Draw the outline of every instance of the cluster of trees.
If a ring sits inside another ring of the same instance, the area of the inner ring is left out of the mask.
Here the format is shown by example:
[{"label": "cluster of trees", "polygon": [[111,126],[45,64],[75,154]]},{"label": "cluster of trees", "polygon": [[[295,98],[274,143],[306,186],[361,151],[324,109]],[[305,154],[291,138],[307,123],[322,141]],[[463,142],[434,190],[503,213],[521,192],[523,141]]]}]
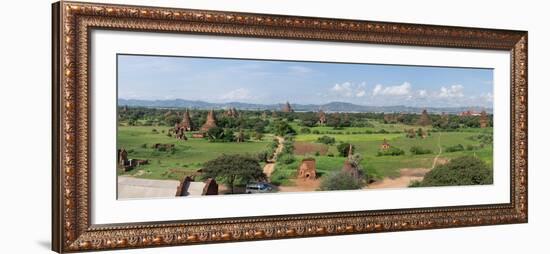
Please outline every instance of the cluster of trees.
[{"label": "cluster of trees", "polygon": [[405,151],[399,148],[392,146],[389,148],[384,150],[380,150],[377,152],[377,156],[397,156],[404,155],[405,153]]},{"label": "cluster of trees", "polygon": [[241,142],[249,139],[250,137],[249,135],[242,130],[240,130],[236,133],[231,129],[227,128],[213,127],[208,130],[206,134],[207,134],[207,138],[212,142],[234,142],[238,141]]},{"label": "cluster of trees", "polygon": [[320,137],[319,137],[316,142],[328,145],[332,145],[336,143],[336,139],[333,137],[328,136],[324,135]]},{"label": "cluster of trees", "polygon": [[296,159],[294,155],[294,149],[295,151],[294,142],[291,137],[287,137],[283,143],[283,147],[282,151],[278,154],[277,161],[287,165],[293,163]]},{"label": "cluster of trees", "polygon": [[422,181],[415,181],[409,186],[414,187],[445,186],[470,185],[476,185],[493,184],[493,173],[488,165],[477,157],[469,156],[464,156],[458,158],[452,159],[449,163],[437,166],[425,175]]},{"label": "cluster of trees", "polygon": [[337,147],[338,152],[341,157],[348,157],[349,155],[350,149],[350,145],[351,147],[351,153],[353,154],[355,151],[355,146],[351,144],[346,142],[341,142]]},{"label": "cluster of trees", "polygon": [[280,136],[295,135],[296,133],[296,131],[287,123],[289,122],[282,120],[278,119],[270,123],[269,129],[270,127],[270,132],[274,133],[276,135]]},{"label": "cluster of trees", "polygon": [[422,128],[417,128],[419,129],[415,130],[412,128],[408,129],[406,129],[404,130],[406,137],[410,138],[414,138],[418,137],[423,138],[426,136],[431,136],[431,132]]},{"label": "cluster of trees", "polygon": [[231,193],[234,193],[234,187],[237,185],[243,185],[251,181],[262,181],[266,180],[266,176],[263,171],[257,159],[249,156],[236,154],[237,155],[222,155],[215,159],[209,161],[204,164],[203,173],[202,175],[203,179],[211,178],[215,178],[217,182],[227,185],[231,189]]},{"label": "cluster of trees", "polygon": [[454,152],[463,151],[465,150],[464,146],[462,144],[459,144],[455,145],[448,147],[445,148],[445,152],[449,152],[450,153]]},{"label": "cluster of trees", "polygon": [[410,149],[411,154],[415,155],[430,154],[432,153],[432,150],[425,148],[424,148],[417,146],[412,146]]}]

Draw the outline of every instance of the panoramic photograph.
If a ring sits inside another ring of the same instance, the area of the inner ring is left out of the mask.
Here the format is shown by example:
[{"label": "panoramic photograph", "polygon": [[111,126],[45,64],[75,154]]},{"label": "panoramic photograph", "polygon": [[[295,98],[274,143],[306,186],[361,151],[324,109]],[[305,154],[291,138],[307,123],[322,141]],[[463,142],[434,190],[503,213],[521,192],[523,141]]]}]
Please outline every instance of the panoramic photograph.
[{"label": "panoramic photograph", "polygon": [[297,192],[360,190],[364,191],[386,189],[486,185],[493,185],[493,69],[469,68],[299,61],[139,55],[118,54],[117,59],[117,131],[116,170],[118,199],[140,198],[197,197],[213,195],[290,193]]}]

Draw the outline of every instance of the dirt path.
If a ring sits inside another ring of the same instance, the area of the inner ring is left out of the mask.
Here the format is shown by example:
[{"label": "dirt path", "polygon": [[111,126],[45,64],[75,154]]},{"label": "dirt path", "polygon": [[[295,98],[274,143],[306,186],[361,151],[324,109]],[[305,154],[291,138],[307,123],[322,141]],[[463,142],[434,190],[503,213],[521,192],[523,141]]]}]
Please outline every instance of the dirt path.
[{"label": "dirt path", "polygon": [[383,179],[382,181],[378,181],[370,184],[365,188],[367,189],[393,188],[404,188],[408,187],[411,182],[416,180],[421,181],[426,173],[427,173],[432,169],[424,168],[404,168],[400,170],[400,176],[396,178],[392,178],[388,177]]},{"label": "dirt path", "polygon": [[304,192],[315,191],[319,189],[321,183],[320,179],[310,180],[294,179],[296,180],[290,180],[293,181],[294,185],[286,186],[278,186],[277,189],[278,192]]},{"label": "dirt path", "polygon": [[438,141],[439,152],[434,158],[432,166],[430,169],[430,170],[434,168],[435,168],[436,165],[441,154],[442,154],[441,139],[441,132],[439,132]]},{"label": "dirt path", "polygon": [[433,162],[431,168],[406,168],[400,169],[400,176],[395,178],[386,177],[382,181],[378,181],[370,184],[365,188],[369,189],[390,188],[405,188],[409,186],[412,181],[419,181],[423,180],[425,174],[434,169],[437,164],[445,163],[445,160],[441,160],[440,157],[442,153],[441,138],[441,133],[439,133],[438,140],[438,144],[439,150],[438,154],[434,157]]},{"label": "dirt path", "polygon": [[275,162],[277,158],[278,154],[280,154],[281,153],[284,146],[283,147],[284,138],[279,136],[274,137],[278,140],[278,146],[275,151],[273,157],[273,159],[267,162],[264,167],[263,170],[264,173],[267,177],[269,179],[275,168]]}]

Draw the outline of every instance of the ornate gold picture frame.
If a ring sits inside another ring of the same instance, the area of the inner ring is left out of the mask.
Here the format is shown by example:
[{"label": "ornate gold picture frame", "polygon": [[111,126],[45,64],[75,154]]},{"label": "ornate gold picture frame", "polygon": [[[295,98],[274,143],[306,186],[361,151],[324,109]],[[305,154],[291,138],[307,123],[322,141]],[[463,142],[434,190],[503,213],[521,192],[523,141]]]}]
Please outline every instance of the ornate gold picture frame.
[{"label": "ornate gold picture frame", "polygon": [[[208,243],[383,232],[518,223],[527,223],[527,31],[518,31],[426,25],[257,14],[85,3],[57,2],[52,7],[52,137],[53,154],[52,159],[52,247],[54,251],[63,252],[168,246]],[[229,218],[95,225],[91,223],[90,146],[91,121],[90,92],[90,32],[95,29],[106,30],[211,35],[280,39],[341,42],[430,47],[510,51],[510,95],[510,203],[479,205],[362,211],[344,211],[332,213],[294,214]]]}]

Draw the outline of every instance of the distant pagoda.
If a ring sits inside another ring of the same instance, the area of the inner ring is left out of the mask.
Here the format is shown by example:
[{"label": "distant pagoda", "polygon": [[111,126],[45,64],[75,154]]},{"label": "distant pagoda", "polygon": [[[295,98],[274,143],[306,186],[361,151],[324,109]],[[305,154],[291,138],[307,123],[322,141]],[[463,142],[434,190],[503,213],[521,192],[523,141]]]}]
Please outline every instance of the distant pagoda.
[{"label": "distant pagoda", "polygon": [[225,115],[232,118],[236,118],[240,115],[239,114],[236,108],[235,107],[231,107],[226,110]]},{"label": "distant pagoda", "polygon": [[480,114],[480,120],[479,118],[480,128],[487,128],[488,126],[488,119],[487,114],[485,110],[483,110]]},{"label": "distant pagoda", "polygon": [[288,113],[293,112],[294,112],[294,111],[289,102],[288,101],[284,104],[286,105],[283,105],[282,110],[282,112]]},{"label": "distant pagoda", "polygon": [[212,128],[217,127],[217,121],[213,110],[210,110],[207,116],[206,122],[203,124],[200,130],[202,132],[207,132]]},{"label": "distant pagoda", "polygon": [[191,131],[194,129],[194,125],[192,121],[191,120],[190,115],[188,109],[186,109],[184,113],[183,118],[178,127],[179,129],[183,129],[185,131]]},{"label": "distant pagoda", "polygon": [[418,125],[425,126],[431,125],[431,121],[428,114],[426,109],[424,109],[418,121]]},{"label": "distant pagoda", "polygon": [[323,125],[326,124],[326,120],[327,121],[325,112],[321,109],[320,109],[318,113],[319,120],[318,123],[319,125]]}]

